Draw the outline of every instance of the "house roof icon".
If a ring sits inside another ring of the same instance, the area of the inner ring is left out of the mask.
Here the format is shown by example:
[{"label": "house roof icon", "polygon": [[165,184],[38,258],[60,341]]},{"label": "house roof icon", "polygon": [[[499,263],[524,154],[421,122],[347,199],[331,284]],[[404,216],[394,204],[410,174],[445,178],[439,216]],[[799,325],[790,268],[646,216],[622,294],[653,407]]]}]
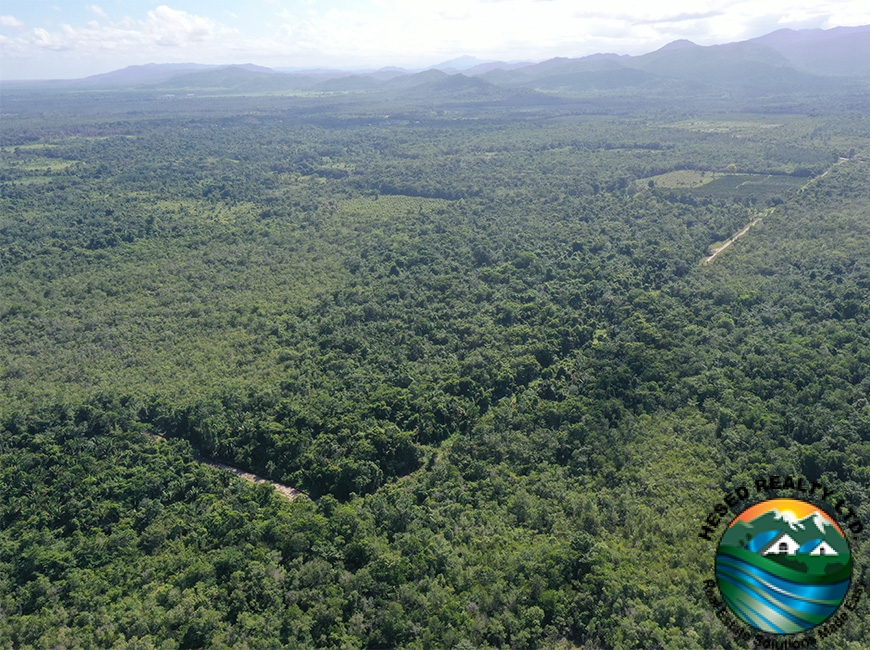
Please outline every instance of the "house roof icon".
[{"label": "house roof icon", "polygon": [[783,532],[772,539],[773,540],[760,550],[761,555],[796,555],[800,546],[788,533]]},{"label": "house roof icon", "polygon": [[827,542],[821,541],[811,552],[810,550],[810,555],[815,556],[836,556],[838,555],[837,551],[830,546]]},{"label": "house roof icon", "polygon": [[798,544],[787,532],[781,532],[774,537],[758,551],[762,555],[785,555],[792,556],[798,554],[802,555],[807,554],[814,556],[836,556],[840,554],[825,541],[821,539],[816,539],[806,542],[802,545]]}]

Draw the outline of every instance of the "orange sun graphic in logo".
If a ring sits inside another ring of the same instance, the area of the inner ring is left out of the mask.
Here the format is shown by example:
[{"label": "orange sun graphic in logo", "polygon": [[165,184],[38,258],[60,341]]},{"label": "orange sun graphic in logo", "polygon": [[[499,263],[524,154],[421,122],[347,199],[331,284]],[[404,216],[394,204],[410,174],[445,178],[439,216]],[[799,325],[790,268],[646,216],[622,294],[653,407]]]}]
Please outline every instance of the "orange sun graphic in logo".
[{"label": "orange sun graphic in logo", "polygon": [[803,501],[783,498],[768,500],[746,509],[730,523],[729,527],[735,525],[739,520],[748,523],[759,516],[774,509],[778,511],[784,520],[799,521],[814,513],[818,513],[823,519],[834,526],[841,536],[845,534],[836,522],[819,508]]}]

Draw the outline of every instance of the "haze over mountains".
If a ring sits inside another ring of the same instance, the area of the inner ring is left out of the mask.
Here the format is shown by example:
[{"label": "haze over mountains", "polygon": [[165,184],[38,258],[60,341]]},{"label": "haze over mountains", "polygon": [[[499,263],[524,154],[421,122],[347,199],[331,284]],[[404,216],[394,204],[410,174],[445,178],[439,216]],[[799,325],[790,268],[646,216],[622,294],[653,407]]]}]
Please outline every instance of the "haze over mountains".
[{"label": "haze over mountains", "polygon": [[466,55],[421,71],[391,68],[369,71],[325,70],[281,71],[254,65],[150,64],[130,67],[77,80],[53,83],[77,86],[149,89],[165,93],[186,92],[272,93],[277,92],[361,92],[406,91],[417,86],[500,95],[499,88],[562,94],[659,94],[664,92],[757,94],[762,93],[822,92],[847,85],[863,86],[870,81],[870,26],[795,31],[786,28],[752,40],[713,46],[700,46],[683,39],[641,56],[598,54],[577,58],[556,58],[537,63],[512,63],[484,61]]}]

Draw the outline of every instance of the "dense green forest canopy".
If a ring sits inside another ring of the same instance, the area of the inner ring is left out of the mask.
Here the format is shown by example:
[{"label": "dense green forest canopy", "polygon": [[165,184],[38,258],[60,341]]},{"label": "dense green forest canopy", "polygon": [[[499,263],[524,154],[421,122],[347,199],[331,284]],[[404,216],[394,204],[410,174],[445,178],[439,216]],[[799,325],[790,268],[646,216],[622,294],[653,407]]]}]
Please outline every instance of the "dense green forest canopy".
[{"label": "dense green forest canopy", "polygon": [[[455,80],[411,91],[166,98],[151,91],[4,90],[0,158],[0,641],[3,647],[232,648],[748,648],[714,618],[701,588],[712,560],[697,527],[724,489],[764,474],[798,475],[836,485],[865,521],[870,521],[870,307],[870,124],[867,91],[855,86],[796,95],[562,94]],[[310,495],[291,502],[196,461],[213,458],[294,486]],[[870,644],[866,599],[844,628],[818,647],[857,650]],[[857,580],[867,583],[867,542],[852,539]],[[758,218],[757,225],[708,265],[708,253]]]}]

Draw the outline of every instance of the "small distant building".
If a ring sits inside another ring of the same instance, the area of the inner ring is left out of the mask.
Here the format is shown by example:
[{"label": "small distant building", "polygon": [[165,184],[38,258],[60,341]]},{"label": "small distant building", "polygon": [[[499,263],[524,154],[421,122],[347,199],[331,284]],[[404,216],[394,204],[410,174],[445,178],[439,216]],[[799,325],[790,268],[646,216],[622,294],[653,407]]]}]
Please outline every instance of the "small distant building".
[{"label": "small distant building", "polygon": [[838,554],[827,542],[823,541],[815,547],[810,553],[810,555],[815,556],[837,556]]},{"label": "small distant building", "polygon": [[800,546],[791,536],[784,532],[777,536],[765,547],[761,550],[761,554],[765,556],[770,555],[787,555],[792,556],[796,554]]}]

